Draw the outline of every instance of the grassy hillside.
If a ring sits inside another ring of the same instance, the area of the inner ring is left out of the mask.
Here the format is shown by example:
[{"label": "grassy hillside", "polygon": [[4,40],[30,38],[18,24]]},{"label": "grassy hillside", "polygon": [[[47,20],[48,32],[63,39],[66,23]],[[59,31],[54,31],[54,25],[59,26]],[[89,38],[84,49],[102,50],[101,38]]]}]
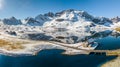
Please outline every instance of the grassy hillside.
[{"label": "grassy hillside", "polygon": [[120,27],[116,27],[118,28],[115,28],[115,30],[120,32]]},{"label": "grassy hillside", "polygon": [[20,44],[24,44],[20,42],[14,42],[7,40],[0,39],[0,48],[4,48],[8,50],[23,49],[24,47]]}]

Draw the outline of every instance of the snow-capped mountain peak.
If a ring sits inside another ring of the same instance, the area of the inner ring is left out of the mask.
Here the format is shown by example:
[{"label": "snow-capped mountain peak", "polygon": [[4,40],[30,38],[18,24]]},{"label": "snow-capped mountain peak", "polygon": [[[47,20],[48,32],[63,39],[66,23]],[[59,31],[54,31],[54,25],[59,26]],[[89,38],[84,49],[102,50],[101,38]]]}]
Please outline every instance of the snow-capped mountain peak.
[{"label": "snow-capped mountain peak", "polygon": [[18,25],[22,24],[22,22],[14,17],[10,17],[12,18],[6,18],[0,21],[2,23],[0,24],[12,25]]},{"label": "snow-capped mountain peak", "polygon": [[56,13],[56,17],[58,18],[67,20],[75,22],[76,21],[80,20],[82,18],[89,20],[93,18],[93,17],[86,12],[84,11],[82,11],[71,9],[67,10],[66,10],[59,12]]},{"label": "snow-capped mountain peak", "polygon": [[120,19],[117,15],[117,17],[111,19],[113,23],[116,23],[120,21]]},{"label": "snow-capped mountain peak", "polygon": [[26,25],[35,26],[41,26],[43,24],[31,17],[27,17],[24,21],[23,19],[23,23]]},{"label": "snow-capped mountain peak", "polygon": [[55,14],[52,12],[47,12],[49,13],[45,13],[44,16],[51,18],[55,17]]}]

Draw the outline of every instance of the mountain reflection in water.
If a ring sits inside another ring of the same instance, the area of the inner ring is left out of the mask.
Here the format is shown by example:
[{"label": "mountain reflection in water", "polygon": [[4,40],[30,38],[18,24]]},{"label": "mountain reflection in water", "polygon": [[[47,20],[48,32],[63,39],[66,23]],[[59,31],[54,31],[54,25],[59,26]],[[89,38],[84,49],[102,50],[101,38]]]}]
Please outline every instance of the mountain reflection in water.
[{"label": "mountain reflection in water", "polygon": [[98,47],[95,49],[106,50],[119,49],[120,47],[120,37],[119,39],[120,34],[116,32],[114,32],[110,30],[106,30],[102,31],[98,31],[100,32],[92,31],[60,31],[48,32],[50,33],[46,32],[45,31],[45,35],[50,36],[52,37],[48,40],[51,40],[56,41],[64,43],[73,44],[81,42],[89,42],[94,41],[99,43]]}]

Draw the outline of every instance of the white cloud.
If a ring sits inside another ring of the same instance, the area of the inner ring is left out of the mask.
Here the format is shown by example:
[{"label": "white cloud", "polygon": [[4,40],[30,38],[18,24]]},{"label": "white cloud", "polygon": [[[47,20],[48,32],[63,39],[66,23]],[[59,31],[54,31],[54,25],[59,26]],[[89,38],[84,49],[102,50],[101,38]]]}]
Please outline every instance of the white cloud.
[{"label": "white cloud", "polygon": [[3,0],[0,0],[0,11],[3,7]]}]

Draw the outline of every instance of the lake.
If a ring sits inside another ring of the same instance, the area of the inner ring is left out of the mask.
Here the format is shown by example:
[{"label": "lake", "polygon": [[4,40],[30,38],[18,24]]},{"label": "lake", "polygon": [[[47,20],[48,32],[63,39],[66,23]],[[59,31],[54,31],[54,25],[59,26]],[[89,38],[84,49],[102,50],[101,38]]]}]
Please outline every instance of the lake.
[{"label": "lake", "polygon": [[104,55],[98,56],[100,55],[75,55],[71,56],[67,55],[62,55],[61,52],[65,51],[63,50],[45,50],[41,51],[37,56],[27,56],[13,57],[1,55],[0,58],[0,67],[96,67],[100,64],[109,60],[116,58],[117,57],[113,56],[108,57]]},{"label": "lake", "polygon": [[[60,54],[65,51],[64,50],[52,49],[48,50],[44,50],[40,51],[38,55],[34,56],[24,56],[14,57],[10,56],[0,55],[0,67],[96,67],[101,64],[108,61],[116,58],[116,56],[97,55],[86,55],[82,54],[76,55],[66,55]],[[51,36],[53,35],[54,36],[52,40],[58,41],[57,40],[58,38],[59,40],[59,42],[70,43],[75,43],[84,41],[88,41],[89,39],[93,39],[100,44],[98,46],[96,49],[97,50],[110,50],[119,49],[120,47],[120,38],[118,34],[113,33],[109,31],[104,31],[106,32],[93,33],[95,32],[87,32],[87,34],[85,35],[78,32],[59,32],[55,34],[53,33],[45,34],[47,35],[51,35]],[[59,39],[59,35],[65,35],[64,37],[60,37],[60,39]],[[90,35],[90,34],[94,34],[95,35]]]},{"label": "lake", "polygon": [[100,45],[95,49],[104,50],[109,50],[120,49],[120,37],[107,36],[109,37],[105,37],[101,39],[96,40],[96,43],[97,41]]}]

